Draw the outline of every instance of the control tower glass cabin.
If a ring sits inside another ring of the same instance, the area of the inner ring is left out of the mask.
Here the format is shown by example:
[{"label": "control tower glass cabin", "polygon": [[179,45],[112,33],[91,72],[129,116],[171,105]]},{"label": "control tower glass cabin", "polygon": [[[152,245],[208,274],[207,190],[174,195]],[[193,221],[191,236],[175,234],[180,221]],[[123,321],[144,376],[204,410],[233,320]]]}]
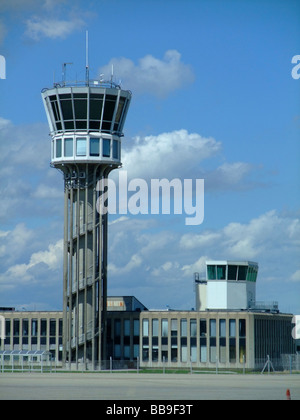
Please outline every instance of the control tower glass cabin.
[{"label": "control tower glass cabin", "polygon": [[51,166],[60,170],[64,178],[64,253],[63,284],[63,362],[71,364],[81,361],[92,363],[93,367],[106,358],[106,312],[107,290],[107,214],[99,214],[96,204],[100,194],[97,187],[98,181],[105,179],[111,171],[121,166],[121,144],[122,132],[131,99],[131,92],[123,90],[114,83],[88,79],[84,82],[55,83],[53,88],[42,89],[42,97],[50,129],[51,143]]}]

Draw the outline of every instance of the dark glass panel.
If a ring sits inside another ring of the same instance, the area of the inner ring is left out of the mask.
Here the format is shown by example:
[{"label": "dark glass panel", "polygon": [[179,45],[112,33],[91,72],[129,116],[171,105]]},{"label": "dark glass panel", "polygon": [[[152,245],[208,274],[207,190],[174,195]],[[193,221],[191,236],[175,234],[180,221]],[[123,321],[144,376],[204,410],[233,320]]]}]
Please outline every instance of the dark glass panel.
[{"label": "dark glass panel", "polygon": [[110,96],[111,95],[107,95],[105,102],[103,120],[106,121],[110,121],[112,120],[115,106],[116,99],[114,96],[114,101],[108,100],[108,96]]},{"label": "dark glass panel", "polygon": [[235,265],[228,265],[228,280],[236,280],[237,270],[237,266]]},{"label": "dark glass panel", "polygon": [[102,110],[103,101],[97,100],[90,100],[90,108],[89,112],[90,112],[89,118],[93,120],[100,120],[101,116]]},{"label": "dark glass panel", "polygon": [[76,120],[79,119],[86,119],[87,117],[87,100],[74,100],[75,116]]},{"label": "dark glass panel", "polygon": [[246,280],[247,268],[249,267],[245,266],[239,266],[238,275],[238,280]]},{"label": "dark glass panel", "polygon": [[70,100],[63,100],[65,101],[61,101],[61,106],[63,117],[64,120],[68,120],[73,119],[72,101]]}]

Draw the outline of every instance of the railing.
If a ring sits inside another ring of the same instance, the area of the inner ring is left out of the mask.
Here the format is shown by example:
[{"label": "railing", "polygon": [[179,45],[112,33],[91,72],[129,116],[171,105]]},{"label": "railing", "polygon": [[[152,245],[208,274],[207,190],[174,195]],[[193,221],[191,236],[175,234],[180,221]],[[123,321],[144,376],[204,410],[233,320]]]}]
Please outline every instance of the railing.
[{"label": "railing", "polygon": [[279,310],[278,303],[277,301],[257,301],[250,304],[250,309],[266,311],[277,311]]},{"label": "railing", "polygon": [[83,80],[68,81],[54,82],[54,87],[61,87],[86,86],[95,87],[110,88],[114,88],[121,89],[120,85],[112,81],[109,81],[100,79],[88,79],[90,80],[86,80],[82,81]]}]

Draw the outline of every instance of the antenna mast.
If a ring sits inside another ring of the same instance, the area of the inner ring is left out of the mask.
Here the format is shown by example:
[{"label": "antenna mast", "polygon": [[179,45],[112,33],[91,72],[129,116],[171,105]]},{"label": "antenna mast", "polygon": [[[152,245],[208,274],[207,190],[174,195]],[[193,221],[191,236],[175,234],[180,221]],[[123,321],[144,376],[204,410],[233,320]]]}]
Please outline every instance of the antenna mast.
[{"label": "antenna mast", "polygon": [[89,85],[89,71],[88,54],[88,30],[86,30],[86,84]]}]

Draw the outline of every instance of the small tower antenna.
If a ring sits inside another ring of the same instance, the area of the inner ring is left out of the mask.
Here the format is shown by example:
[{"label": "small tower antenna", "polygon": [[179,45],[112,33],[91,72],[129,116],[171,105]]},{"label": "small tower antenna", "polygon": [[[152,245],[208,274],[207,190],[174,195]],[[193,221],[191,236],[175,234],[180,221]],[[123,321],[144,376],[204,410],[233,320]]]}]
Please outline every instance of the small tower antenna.
[{"label": "small tower antenna", "polygon": [[89,70],[88,53],[88,30],[86,30],[86,85],[90,84],[89,83]]},{"label": "small tower antenna", "polygon": [[113,82],[113,74],[114,70],[113,65],[112,63],[111,70],[111,85]]},{"label": "small tower antenna", "polygon": [[62,70],[62,76],[63,86],[65,86],[66,78],[66,67],[67,65],[71,65],[74,63],[70,62],[65,62],[67,63],[63,63]]}]

